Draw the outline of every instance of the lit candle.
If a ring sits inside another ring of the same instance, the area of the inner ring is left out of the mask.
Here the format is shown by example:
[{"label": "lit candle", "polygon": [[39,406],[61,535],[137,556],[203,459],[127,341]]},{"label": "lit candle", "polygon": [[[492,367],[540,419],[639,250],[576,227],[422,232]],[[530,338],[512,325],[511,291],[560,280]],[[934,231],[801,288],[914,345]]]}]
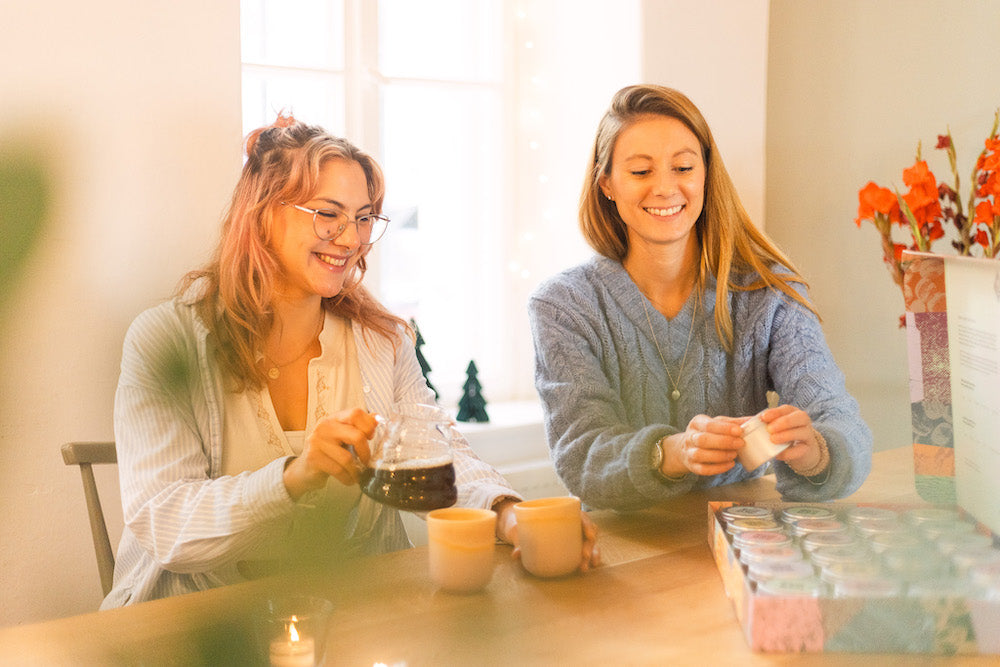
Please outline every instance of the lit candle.
[{"label": "lit candle", "polygon": [[293,615],[288,627],[288,636],[272,641],[270,645],[270,667],[314,667],[314,642],[312,638],[306,637],[300,637],[295,625],[297,618]]}]

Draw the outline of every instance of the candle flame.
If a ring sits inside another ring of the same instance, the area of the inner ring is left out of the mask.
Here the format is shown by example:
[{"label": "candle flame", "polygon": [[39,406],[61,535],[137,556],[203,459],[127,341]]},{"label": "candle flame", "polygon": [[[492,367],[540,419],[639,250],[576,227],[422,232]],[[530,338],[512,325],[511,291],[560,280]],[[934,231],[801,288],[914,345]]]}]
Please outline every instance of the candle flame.
[{"label": "candle flame", "polygon": [[299,642],[299,635],[295,626],[295,624],[298,620],[296,616],[293,615],[290,622],[289,627],[289,634],[291,642]]}]

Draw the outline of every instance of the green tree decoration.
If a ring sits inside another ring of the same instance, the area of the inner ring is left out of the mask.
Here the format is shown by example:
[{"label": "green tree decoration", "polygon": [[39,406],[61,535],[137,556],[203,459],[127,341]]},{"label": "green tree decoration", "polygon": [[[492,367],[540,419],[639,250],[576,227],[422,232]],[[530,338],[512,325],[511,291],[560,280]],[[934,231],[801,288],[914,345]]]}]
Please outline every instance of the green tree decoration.
[{"label": "green tree decoration", "polygon": [[489,422],[489,418],[485,408],[486,401],[481,392],[482,388],[477,378],[478,370],[474,361],[470,361],[466,371],[467,379],[463,386],[463,395],[459,402],[459,411],[456,420],[466,422]]},{"label": "green tree decoration", "polygon": [[416,350],[416,356],[427,385],[434,393],[435,399],[439,399],[439,393],[429,379],[428,374],[432,369],[424,357],[421,348],[425,342],[414,319],[410,319],[410,324],[415,334],[416,338],[415,344]]}]

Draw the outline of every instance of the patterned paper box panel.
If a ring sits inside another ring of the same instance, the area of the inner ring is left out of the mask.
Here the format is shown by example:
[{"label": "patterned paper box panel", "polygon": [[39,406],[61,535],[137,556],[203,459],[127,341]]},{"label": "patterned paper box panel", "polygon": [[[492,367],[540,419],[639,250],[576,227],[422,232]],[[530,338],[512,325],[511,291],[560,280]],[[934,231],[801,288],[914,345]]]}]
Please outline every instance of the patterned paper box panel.
[{"label": "patterned paper box panel", "polygon": [[724,527],[717,519],[716,515],[711,506],[716,505],[720,508],[735,504],[728,502],[724,503],[710,503],[709,516],[710,529],[709,542],[719,573],[722,578],[727,597],[731,600],[738,621],[742,627],[747,628],[747,622],[748,600],[751,594],[751,590],[743,569],[734,551],[731,547]]},{"label": "patterned paper box panel", "polygon": [[[737,619],[752,650],[763,652],[878,652],[949,655],[970,654],[1000,654],[1000,603],[956,597],[911,598],[907,597],[879,598],[787,597],[757,595],[745,572],[718,515],[719,510],[738,503],[728,502],[709,502],[709,519],[713,526],[709,540],[728,597],[732,600]],[[769,501],[741,503],[780,510],[791,505],[809,504]],[[874,503],[865,505],[904,511],[914,506]],[[840,511],[859,505],[826,502],[827,507]]]},{"label": "patterned paper box panel", "polygon": [[906,310],[907,343],[908,347],[912,423],[916,488],[921,497],[931,502],[950,505],[955,503],[953,431],[946,302],[944,280],[944,259],[937,255],[905,251],[903,255],[904,266],[903,291]]}]

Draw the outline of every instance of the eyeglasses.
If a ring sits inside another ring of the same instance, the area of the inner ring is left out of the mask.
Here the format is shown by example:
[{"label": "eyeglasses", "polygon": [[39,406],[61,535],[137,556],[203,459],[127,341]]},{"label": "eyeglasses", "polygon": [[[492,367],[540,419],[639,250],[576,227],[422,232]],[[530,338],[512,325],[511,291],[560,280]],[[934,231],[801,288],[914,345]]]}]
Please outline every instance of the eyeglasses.
[{"label": "eyeglasses", "polygon": [[385,232],[390,221],[388,217],[377,214],[364,214],[352,220],[346,214],[341,211],[329,209],[314,209],[281,201],[281,205],[288,205],[298,210],[312,215],[314,232],[319,239],[326,241],[334,240],[342,234],[349,224],[354,224],[362,246],[370,246],[379,240]]}]

